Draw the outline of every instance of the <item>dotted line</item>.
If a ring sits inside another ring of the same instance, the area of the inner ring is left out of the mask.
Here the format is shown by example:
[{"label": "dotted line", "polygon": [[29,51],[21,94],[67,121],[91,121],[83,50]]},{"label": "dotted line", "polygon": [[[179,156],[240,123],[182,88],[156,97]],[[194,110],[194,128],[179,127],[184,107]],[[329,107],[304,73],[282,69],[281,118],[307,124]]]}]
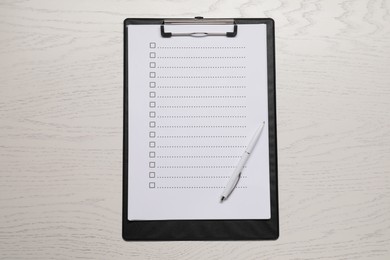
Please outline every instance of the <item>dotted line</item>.
[{"label": "dotted line", "polygon": [[246,76],[157,76],[157,78],[246,78]]},{"label": "dotted line", "polygon": [[157,148],[243,148],[247,146],[206,146],[198,145],[190,146],[182,145],[184,146],[167,145],[163,145],[161,146],[157,146]]},{"label": "dotted line", "polygon": [[157,118],[246,118],[246,116],[176,116],[172,115],[174,116],[157,116]]},{"label": "dotted line", "polygon": [[157,66],[157,68],[166,69],[244,69],[247,67],[245,66]]},{"label": "dotted line", "polygon": [[190,88],[197,89],[202,89],[206,88],[215,89],[239,89],[246,88],[246,86],[157,86],[157,88],[175,89],[192,89]]},{"label": "dotted line", "polygon": [[165,169],[170,168],[168,169],[175,168],[203,168],[203,169],[208,168],[236,168],[236,166],[157,166],[157,168]]},{"label": "dotted line", "polygon": [[247,57],[245,56],[163,56],[159,57],[156,58],[160,59],[242,59]]},{"label": "dotted line", "polygon": [[198,106],[192,105],[194,106],[172,106],[166,105],[168,106],[157,106],[157,108],[246,108],[246,106],[211,106],[213,105],[207,106],[208,105],[203,106],[203,105]]},{"label": "dotted line", "polygon": [[197,126],[179,126],[173,125],[175,126],[157,126],[157,128],[246,128],[246,126],[203,126],[205,125]]},{"label": "dotted line", "polygon": [[[155,187],[158,189],[222,189],[226,187],[224,186],[163,186],[159,187]],[[245,189],[248,187],[246,186],[237,186],[239,187],[234,187],[239,189],[241,189],[239,188]]]},{"label": "dotted line", "polygon": [[157,158],[241,158],[241,156],[157,156]]},{"label": "dotted line", "polygon": [[[222,179],[220,178],[226,179],[231,177],[229,176],[161,176],[156,178],[165,179]],[[241,176],[241,178],[247,178],[247,176]]]},{"label": "dotted line", "polygon": [[160,47],[156,47],[159,49],[244,49],[247,47],[241,46],[182,46],[178,47],[174,46],[162,46]]},{"label": "dotted line", "polygon": [[189,135],[184,136],[182,135],[171,135],[169,136],[157,136],[157,138],[189,138],[246,138],[246,136],[218,136],[204,135],[200,135],[196,136],[192,135],[193,136]]},{"label": "dotted line", "polygon": [[220,95],[210,96],[204,95],[206,96],[198,95],[164,95],[160,95],[156,97],[159,98],[234,98],[238,99],[242,98],[246,98],[246,96],[242,95],[243,96],[234,95],[226,96]]}]

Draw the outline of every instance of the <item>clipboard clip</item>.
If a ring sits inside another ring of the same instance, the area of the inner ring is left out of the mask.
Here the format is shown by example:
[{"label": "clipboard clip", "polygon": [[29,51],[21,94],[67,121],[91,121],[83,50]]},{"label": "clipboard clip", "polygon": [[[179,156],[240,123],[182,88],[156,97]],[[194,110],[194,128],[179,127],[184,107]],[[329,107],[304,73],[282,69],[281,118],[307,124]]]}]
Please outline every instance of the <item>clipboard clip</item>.
[{"label": "clipboard clip", "polygon": [[[234,19],[219,19],[211,18],[205,19],[202,17],[196,17],[192,19],[190,18],[185,18],[167,19],[162,21],[161,27],[161,36],[164,38],[168,38],[178,36],[203,37],[212,36],[218,36],[235,37],[237,34],[237,25]],[[166,32],[164,26],[167,25],[199,25],[233,25],[233,32],[196,32],[180,33]]]}]

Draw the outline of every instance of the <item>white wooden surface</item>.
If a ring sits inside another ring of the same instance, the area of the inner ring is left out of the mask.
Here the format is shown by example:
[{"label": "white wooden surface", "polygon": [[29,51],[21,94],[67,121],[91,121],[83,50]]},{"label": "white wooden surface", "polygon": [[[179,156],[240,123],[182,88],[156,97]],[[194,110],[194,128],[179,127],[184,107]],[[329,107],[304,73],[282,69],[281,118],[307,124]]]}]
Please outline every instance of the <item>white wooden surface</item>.
[{"label": "white wooden surface", "polygon": [[[0,5],[0,259],[390,259],[390,2],[377,0],[298,1],[294,0],[218,0],[176,1],[172,0],[58,1],[13,1],[1,0]],[[278,241],[238,242],[124,242],[121,238],[121,151],[122,130],[123,20],[127,17],[193,17],[199,15],[210,17],[273,17],[276,23],[280,222],[281,235]]]}]

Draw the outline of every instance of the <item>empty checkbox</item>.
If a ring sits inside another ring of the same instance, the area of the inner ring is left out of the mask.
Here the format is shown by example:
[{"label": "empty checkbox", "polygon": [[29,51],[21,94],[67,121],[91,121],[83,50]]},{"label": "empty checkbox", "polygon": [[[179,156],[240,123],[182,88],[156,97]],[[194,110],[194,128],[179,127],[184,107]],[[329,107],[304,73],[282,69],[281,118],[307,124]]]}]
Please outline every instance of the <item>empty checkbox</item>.
[{"label": "empty checkbox", "polygon": [[156,96],[156,92],[150,92],[149,95],[150,98],[155,98]]},{"label": "empty checkbox", "polygon": [[155,178],[155,172],[149,172],[149,178]]},{"label": "empty checkbox", "polygon": [[155,188],[155,182],[149,182],[149,188]]},{"label": "empty checkbox", "polygon": [[149,157],[151,158],[155,158],[155,152],[149,152]]},{"label": "empty checkbox", "polygon": [[156,82],[150,82],[149,85],[150,88],[155,88],[156,86]]},{"label": "empty checkbox", "polygon": [[154,138],[156,137],[156,133],[152,131],[149,133],[149,137]]},{"label": "empty checkbox", "polygon": [[156,112],[152,111],[150,112],[149,113],[149,117],[151,118],[155,118],[156,116]]},{"label": "empty checkbox", "polygon": [[150,68],[156,68],[156,63],[154,62],[150,62]]},{"label": "empty checkbox", "polygon": [[154,52],[150,52],[150,58],[156,58],[156,53]]},{"label": "empty checkbox", "polygon": [[157,144],[153,141],[151,141],[150,143],[149,141],[149,146],[150,148],[154,148],[156,145]]},{"label": "empty checkbox", "polygon": [[156,78],[156,73],[154,72],[150,72],[150,78]]},{"label": "empty checkbox", "polygon": [[151,121],[150,123],[149,121],[149,126],[152,128],[156,127],[156,122],[155,121]]},{"label": "empty checkbox", "polygon": [[156,164],[155,162],[149,162],[149,168],[155,168]]},{"label": "empty checkbox", "polygon": [[152,108],[156,107],[156,102],[151,102],[150,101],[149,106]]},{"label": "empty checkbox", "polygon": [[156,48],[156,43],[154,42],[150,42],[150,48]]}]

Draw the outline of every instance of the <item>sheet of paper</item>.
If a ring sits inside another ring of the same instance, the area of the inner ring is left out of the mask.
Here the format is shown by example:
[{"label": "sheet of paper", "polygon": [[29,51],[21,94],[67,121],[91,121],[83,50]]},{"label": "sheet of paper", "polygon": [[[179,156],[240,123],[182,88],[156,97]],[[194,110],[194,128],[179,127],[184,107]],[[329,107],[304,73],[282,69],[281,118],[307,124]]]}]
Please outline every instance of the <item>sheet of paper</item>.
[{"label": "sheet of paper", "polygon": [[[220,36],[212,37],[183,37],[161,38],[160,25],[128,25],[128,29],[129,143],[128,214],[129,220],[202,219],[270,219],[269,153],[268,144],[267,61],[266,24],[239,25],[237,36],[232,38]],[[220,196],[242,154],[254,133],[263,121],[267,122],[262,134],[242,173],[241,179],[230,197],[224,202],[220,204]],[[201,32],[220,32],[232,30],[232,26],[211,26],[177,25],[167,26],[166,31]]]}]

